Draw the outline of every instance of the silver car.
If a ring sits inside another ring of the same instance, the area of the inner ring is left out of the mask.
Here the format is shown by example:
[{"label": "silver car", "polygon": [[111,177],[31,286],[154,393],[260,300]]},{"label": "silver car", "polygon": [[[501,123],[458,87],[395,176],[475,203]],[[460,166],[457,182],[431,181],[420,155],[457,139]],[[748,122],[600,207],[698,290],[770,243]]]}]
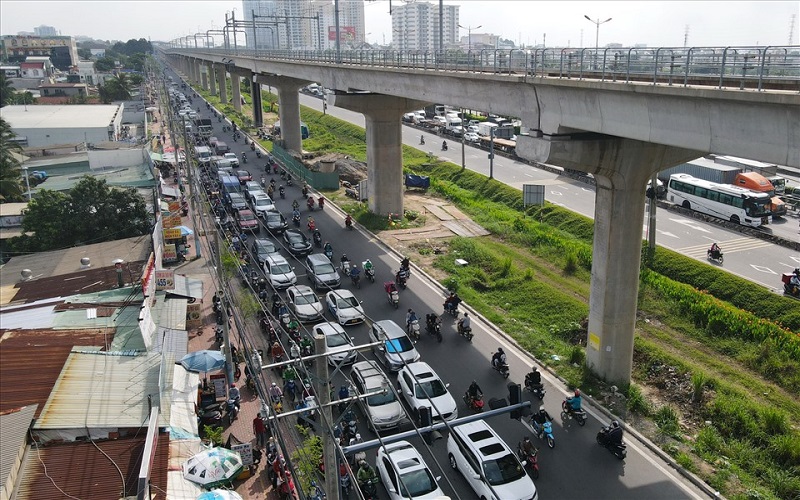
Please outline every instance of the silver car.
[{"label": "silver car", "polygon": [[351,379],[356,390],[360,395],[373,394],[365,398],[359,398],[358,403],[367,419],[368,427],[375,431],[380,431],[397,428],[406,418],[404,410],[394,391],[388,378],[375,361],[367,360],[354,363],[351,372]]},{"label": "silver car", "polygon": [[370,342],[379,342],[380,344],[372,349],[378,360],[382,362],[388,369],[394,372],[398,371],[404,366],[409,363],[415,362],[420,359],[420,355],[407,335],[405,331],[392,320],[382,320],[374,323],[369,330],[369,338]]}]

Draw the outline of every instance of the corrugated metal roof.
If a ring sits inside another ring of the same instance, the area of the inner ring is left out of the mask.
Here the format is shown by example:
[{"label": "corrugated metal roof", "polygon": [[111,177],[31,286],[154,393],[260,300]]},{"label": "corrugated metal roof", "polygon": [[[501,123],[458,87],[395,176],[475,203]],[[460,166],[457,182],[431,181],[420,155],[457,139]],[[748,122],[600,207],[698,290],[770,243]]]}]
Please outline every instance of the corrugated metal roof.
[{"label": "corrugated metal roof", "polygon": [[132,350],[145,351],[146,347],[139,324],[139,313],[141,308],[139,305],[119,309],[113,318],[116,329],[115,337],[111,347],[111,351],[123,351]]},{"label": "corrugated metal roof", "polygon": [[186,330],[187,299],[174,297],[167,299],[163,299],[162,292],[158,292],[155,297],[157,297],[152,309],[153,318],[156,325],[160,327],[176,330]]},{"label": "corrugated metal roof", "polygon": [[167,296],[180,296],[189,298],[202,299],[204,284],[202,279],[191,278],[185,275],[176,275],[174,277],[174,290],[167,290]]},{"label": "corrugated metal roof", "polygon": [[[136,497],[138,473],[145,444],[146,432],[142,432],[138,437],[114,440],[54,445],[32,449],[26,456],[17,492],[17,499],[24,500],[61,499],[67,494],[82,499],[107,499],[114,500],[124,497]],[[158,438],[154,461],[151,470],[151,499],[166,500],[168,459],[170,447],[168,433],[161,433]],[[46,466],[47,476],[44,471]]]},{"label": "corrugated metal roof", "polygon": [[34,430],[140,428],[149,416],[148,395],[152,401],[152,405],[161,407],[160,425],[165,426],[169,424],[169,406],[174,359],[170,354],[164,354],[173,361],[165,366],[164,380],[168,381],[161,390],[160,375],[162,362],[160,353],[140,353],[132,356],[127,353],[105,352],[72,352],[67,359],[59,377],[35,425]]},{"label": "corrugated metal roof", "polygon": [[175,359],[179,360],[188,353],[188,332],[185,330],[176,330],[160,327],[158,327],[155,337],[155,343],[152,350],[159,352],[169,352],[173,354]]},{"label": "corrugated metal roof", "polygon": [[38,404],[37,415],[41,412],[60,374],[73,346],[103,346],[111,343],[114,335],[114,329],[65,330],[34,329],[30,330],[3,330],[0,336],[0,399],[0,412],[27,405]]},{"label": "corrugated metal roof", "polygon": [[27,442],[27,434],[32,422],[38,405],[33,405],[0,413],[0,492],[0,496],[10,498],[10,492],[5,490],[6,482],[13,470],[18,466],[19,452]]}]

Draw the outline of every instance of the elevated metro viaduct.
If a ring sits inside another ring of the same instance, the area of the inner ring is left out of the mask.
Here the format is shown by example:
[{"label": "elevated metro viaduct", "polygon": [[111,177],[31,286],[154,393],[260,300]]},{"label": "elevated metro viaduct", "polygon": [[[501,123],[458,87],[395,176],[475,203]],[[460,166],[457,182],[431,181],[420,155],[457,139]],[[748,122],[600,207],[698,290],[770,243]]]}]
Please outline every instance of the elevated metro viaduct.
[{"label": "elevated metro viaduct", "polygon": [[239,77],[276,87],[279,97],[282,134],[288,149],[301,150],[298,90],[313,81],[335,90],[332,104],[365,114],[370,210],[376,213],[403,213],[402,181],[401,116],[434,101],[519,118],[530,134],[517,137],[517,154],[524,158],[593,174],[597,184],[587,359],[588,366],[600,377],[614,383],[629,383],[632,366],[633,346],[646,181],[656,172],[708,153],[738,156],[800,168],[800,94],[795,91],[762,91],[719,89],[711,87],[656,86],[644,83],[576,80],[513,74],[477,73],[255,57],[214,50],[168,50],[167,59],[193,82],[214,91],[214,73],[222,100],[226,101],[225,89],[226,73],[232,74],[233,105],[240,110]]}]

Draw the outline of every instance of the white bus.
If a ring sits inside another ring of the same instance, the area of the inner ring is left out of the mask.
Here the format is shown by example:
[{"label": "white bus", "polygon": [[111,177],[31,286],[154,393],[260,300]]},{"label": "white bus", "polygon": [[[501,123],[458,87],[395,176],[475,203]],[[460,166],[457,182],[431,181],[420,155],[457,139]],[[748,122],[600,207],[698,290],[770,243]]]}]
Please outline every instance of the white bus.
[{"label": "white bus", "polygon": [[719,184],[696,178],[686,174],[674,174],[670,176],[667,194],[667,200],[683,207],[739,224],[758,227],[769,223],[771,214],[769,210],[770,198],[768,193],[763,193],[725,184]]}]

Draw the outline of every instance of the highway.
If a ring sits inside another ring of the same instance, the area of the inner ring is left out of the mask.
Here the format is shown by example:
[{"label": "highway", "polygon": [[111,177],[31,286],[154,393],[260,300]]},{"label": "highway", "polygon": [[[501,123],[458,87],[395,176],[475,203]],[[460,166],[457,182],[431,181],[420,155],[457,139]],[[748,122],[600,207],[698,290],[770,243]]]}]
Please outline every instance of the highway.
[{"label": "highway", "polygon": [[[696,259],[707,262],[706,251],[712,242],[717,242],[725,253],[724,269],[782,294],[780,277],[782,272],[789,272],[800,265],[800,253],[764,240],[664,209],[657,208],[656,237],[657,244]],[[592,185],[496,155],[493,170],[495,179],[522,190],[523,184],[542,184],[546,186],[545,199],[593,219],[595,192]],[[461,166],[462,152],[461,142],[449,137],[445,138],[425,132],[426,144],[420,147],[419,140],[422,132],[414,127],[403,126],[403,143]],[[468,169],[489,176],[488,152],[466,144],[465,163]],[[798,220],[796,216],[775,219],[767,231],[791,240],[798,240]],[[326,113],[359,126],[364,127],[364,118],[362,114],[329,105]],[[322,111],[322,101],[318,98],[301,93],[300,104]],[[647,217],[645,212],[642,217],[644,239],[647,233]],[[441,151],[441,141],[447,139],[449,151]]]},{"label": "highway", "polygon": [[[595,434],[605,420],[587,404],[590,417],[585,427],[560,421],[560,403],[567,393],[564,386],[545,373],[544,380],[547,392],[543,404],[554,419],[555,449],[542,448],[539,455],[541,477],[535,482],[541,499],[559,498],[582,499],[657,499],[704,498],[704,494],[627,434],[628,456],[623,463],[595,443]],[[474,339],[471,344],[456,334],[454,320],[446,315],[443,326],[444,340],[441,344],[424,334],[416,346],[422,356],[450,386],[450,390],[458,403],[459,416],[470,414],[461,397],[471,381],[476,380],[482,388],[486,399],[507,397],[507,382],[522,382],[532,363],[525,353],[519,352],[506,341],[500,332],[476,318],[473,322]],[[369,257],[376,266],[377,278],[375,284],[363,279],[361,290],[357,290],[345,279],[342,287],[352,290],[361,301],[370,321],[390,319],[403,326],[407,309],[412,308],[422,317],[429,312],[441,312],[444,291],[416,268],[407,288],[400,293],[400,307],[396,310],[387,302],[381,282],[391,280],[401,257],[389,251],[372,235],[361,230],[345,231],[343,214],[327,203],[324,211],[315,210],[313,214],[324,240],[332,241],[335,262],[345,252],[355,264]],[[476,497],[464,478],[449,469],[445,439],[434,442],[429,453],[420,439],[410,440],[421,452],[436,476],[441,475],[440,485],[446,494],[453,498],[471,499]],[[487,420],[513,450],[526,433],[524,426],[505,415]],[[251,162],[241,165],[259,179],[265,161],[258,160],[242,142],[234,142],[230,133],[224,133],[214,119],[214,135],[226,141],[237,155],[247,152]],[[502,345],[509,355],[511,377],[506,381],[490,368],[489,355]],[[308,214],[298,185],[287,188],[287,198],[275,200],[278,209],[289,216],[293,199],[300,199],[303,220]],[[346,328],[357,345],[368,343],[367,325]],[[294,260],[299,284],[309,284],[302,261]],[[367,440],[375,437],[366,427],[363,416],[359,417],[359,430]],[[255,328],[250,330],[257,344],[264,345],[264,340]],[[208,117],[207,111],[196,98],[194,106],[201,109],[201,117]],[[376,449],[368,452],[369,462],[374,463]],[[340,374],[334,379],[338,387],[345,381]],[[379,498],[388,498],[383,488],[379,487]],[[277,244],[282,245],[281,237],[273,237]],[[412,142],[411,130],[404,140]],[[396,377],[390,375],[391,384],[396,384]],[[559,184],[558,189],[566,193],[567,189]],[[523,398],[530,399],[531,395],[525,391]],[[290,258],[285,247],[281,253]],[[366,358],[375,359],[372,354],[366,353]]]}]

